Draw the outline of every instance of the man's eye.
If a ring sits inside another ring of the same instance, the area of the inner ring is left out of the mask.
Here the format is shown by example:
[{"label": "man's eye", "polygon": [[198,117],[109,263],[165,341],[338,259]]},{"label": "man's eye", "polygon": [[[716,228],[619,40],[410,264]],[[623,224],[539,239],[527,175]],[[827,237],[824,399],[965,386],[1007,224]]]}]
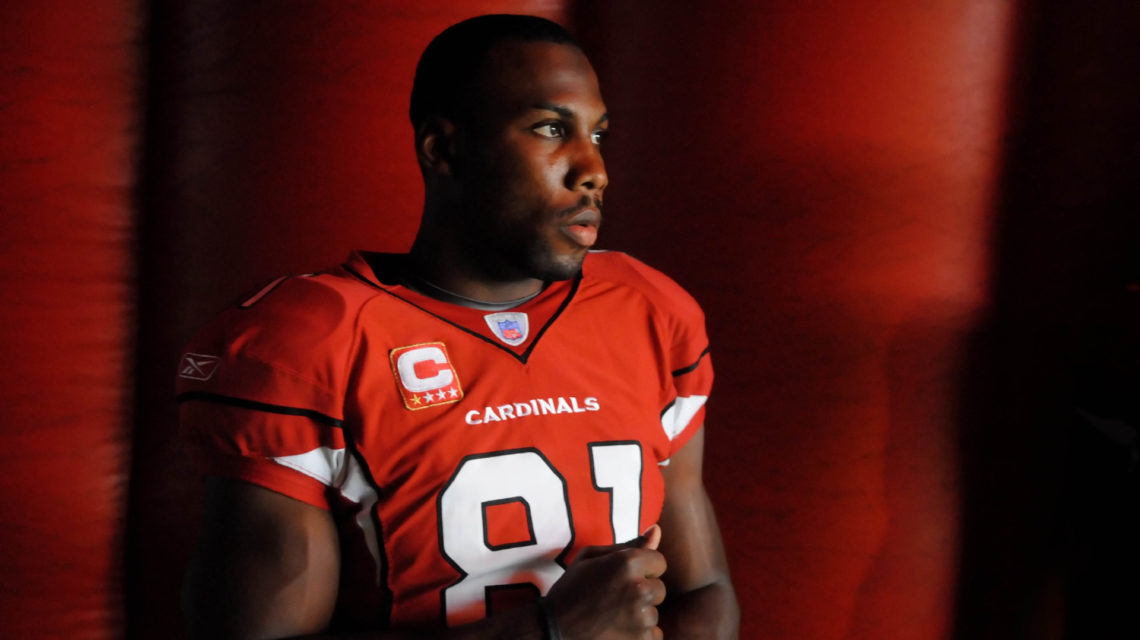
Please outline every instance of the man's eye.
[{"label": "man's eye", "polygon": [[565,136],[565,129],[563,125],[559,123],[544,123],[534,128],[534,131],[543,137],[550,138],[557,138]]},{"label": "man's eye", "polygon": [[594,144],[599,145],[608,137],[608,131],[604,130],[599,130],[592,133],[591,137]]}]

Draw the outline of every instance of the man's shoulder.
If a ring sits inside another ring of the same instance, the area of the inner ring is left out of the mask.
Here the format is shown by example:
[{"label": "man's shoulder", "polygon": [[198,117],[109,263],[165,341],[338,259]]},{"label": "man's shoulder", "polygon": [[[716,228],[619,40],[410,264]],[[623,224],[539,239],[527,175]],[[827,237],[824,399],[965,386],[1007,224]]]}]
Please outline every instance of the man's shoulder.
[{"label": "man's shoulder", "polygon": [[345,263],[320,272],[283,276],[266,283],[234,307],[237,314],[268,321],[278,317],[314,324],[342,321],[346,317],[355,316],[363,305],[380,293],[380,288],[355,276]]},{"label": "man's shoulder", "polygon": [[317,349],[337,349],[336,344],[353,342],[361,309],[382,292],[377,286],[356,276],[347,263],[320,272],[281,276],[255,288],[204,326],[193,341],[221,349],[223,345],[251,354],[305,354]]},{"label": "man's shoulder", "polygon": [[588,255],[583,267],[583,278],[588,281],[612,286],[643,297],[654,307],[662,308],[686,315],[703,317],[700,307],[693,297],[679,284],[663,272],[623,252],[617,251],[592,251]]}]

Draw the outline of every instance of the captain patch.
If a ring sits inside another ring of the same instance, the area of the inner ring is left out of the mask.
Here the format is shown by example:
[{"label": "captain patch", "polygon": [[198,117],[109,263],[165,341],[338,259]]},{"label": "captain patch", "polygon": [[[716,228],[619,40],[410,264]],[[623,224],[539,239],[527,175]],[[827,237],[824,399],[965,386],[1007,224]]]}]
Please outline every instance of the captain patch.
[{"label": "captain patch", "polygon": [[390,352],[390,359],[393,371],[406,408],[414,411],[440,405],[458,402],[464,396],[454,367],[449,360],[445,345],[441,341],[397,348]]}]

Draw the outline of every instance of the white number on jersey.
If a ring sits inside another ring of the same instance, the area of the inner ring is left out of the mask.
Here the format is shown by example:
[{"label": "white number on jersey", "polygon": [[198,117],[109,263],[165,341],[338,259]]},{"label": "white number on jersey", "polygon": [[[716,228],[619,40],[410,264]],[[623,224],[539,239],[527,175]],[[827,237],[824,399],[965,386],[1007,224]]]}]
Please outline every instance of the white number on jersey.
[{"label": "white number on jersey", "polygon": [[[560,561],[573,542],[574,534],[565,479],[538,450],[530,448],[469,456],[464,459],[439,496],[440,543],[445,557],[463,576],[443,591],[443,604],[448,625],[453,626],[476,620],[486,616],[486,595],[489,588],[530,582],[544,595],[565,571]],[[615,541],[627,541],[637,536],[640,516],[642,460],[640,444],[635,442],[606,442],[589,444],[589,454],[594,488],[611,495],[611,524]],[[496,546],[487,539],[486,508],[508,502],[520,502],[524,507],[529,540]]]},{"label": "white number on jersey", "polygon": [[641,488],[642,456],[640,443],[632,442],[594,443],[589,445],[592,477],[596,490],[610,493],[610,517],[614,542],[627,541],[639,536],[639,521],[641,509]]}]

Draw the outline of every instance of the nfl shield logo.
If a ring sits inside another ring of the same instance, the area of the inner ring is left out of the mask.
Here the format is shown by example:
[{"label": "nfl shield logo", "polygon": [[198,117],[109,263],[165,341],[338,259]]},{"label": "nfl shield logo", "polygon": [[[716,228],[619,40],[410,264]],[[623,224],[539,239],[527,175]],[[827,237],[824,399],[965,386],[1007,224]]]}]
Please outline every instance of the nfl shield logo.
[{"label": "nfl shield logo", "polygon": [[521,339],[522,335],[521,329],[518,323],[512,320],[498,321],[499,331],[505,340],[511,341]]},{"label": "nfl shield logo", "polygon": [[527,314],[522,312],[502,312],[485,315],[484,318],[492,332],[499,340],[511,346],[517,346],[525,342],[528,336],[529,323]]}]

